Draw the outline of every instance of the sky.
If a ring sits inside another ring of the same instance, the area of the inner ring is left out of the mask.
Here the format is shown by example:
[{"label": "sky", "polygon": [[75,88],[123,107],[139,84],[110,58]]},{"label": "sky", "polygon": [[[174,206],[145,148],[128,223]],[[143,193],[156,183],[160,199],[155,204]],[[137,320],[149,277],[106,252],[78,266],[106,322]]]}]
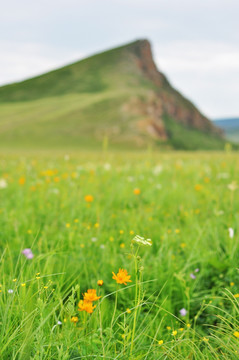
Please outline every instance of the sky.
[{"label": "sky", "polygon": [[160,71],[164,72],[173,86],[180,91],[187,97],[207,116],[212,119],[224,117],[239,117],[239,0],[40,0],[36,2],[31,0],[9,0],[1,3],[0,18],[0,85],[18,81],[37,75],[78,60],[95,53],[139,39],[146,38],[151,42],[155,61]]}]

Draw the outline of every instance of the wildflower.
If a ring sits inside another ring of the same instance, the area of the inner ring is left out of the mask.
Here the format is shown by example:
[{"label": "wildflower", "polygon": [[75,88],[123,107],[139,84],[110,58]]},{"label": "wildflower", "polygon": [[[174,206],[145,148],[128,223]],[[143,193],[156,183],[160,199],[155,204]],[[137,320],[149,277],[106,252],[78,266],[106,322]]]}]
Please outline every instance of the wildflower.
[{"label": "wildflower", "polygon": [[145,239],[145,238],[138,235],[137,235],[132,239],[132,243],[135,243],[141,246],[152,246],[152,240],[150,239]]},{"label": "wildflower", "polygon": [[175,329],[172,333],[173,336],[176,336],[177,335],[177,331]]},{"label": "wildflower", "polygon": [[13,289],[8,289],[8,293],[12,294],[13,293]]},{"label": "wildflower", "polygon": [[22,253],[27,259],[31,259],[35,256],[34,255],[31,250],[30,248],[27,248],[23,250]]},{"label": "wildflower", "polygon": [[96,237],[92,237],[91,241],[92,239],[92,242],[96,242],[97,240],[97,238]]},{"label": "wildflower", "polygon": [[99,228],[100,224],[99,226],[99,223],[95,223],[94,227],[97,228]]},{"label": "wildflower", "polygon": [[66,228],[70,228],[71,224],[70,226],[70,223],[66,223]]},{"label": "wildflower", "polygon": [[74,222],[77,223],[79,222],[79,219],[74,219]]},{"label": "wildflower", "polygon": [[53,326],[51,331],[53,331],[56,326],[61,325],[62,325],[62,322],[61,321],[57,321],[57,323]]},{"label": "wildflower", "polygon": [[234,295],[235,298],[239,298],[239,293],[235,294]]},{"label": "wildflower", "polygon": [[163,344],[163,340],[159,340],[158,343],[158,345],[162,345]]},{"label": "wildflower", "polygon": [[194,271],[195,273],[199,272],[199,268],[196,268]]},{"label": "wildflower", "polygon": [[195,188],[196,191],[200,191],[202,189],[202,185],[198,184],[196,184],[194,188]]},{"label": "wildflower", "polygon": [[79,305],[78,303],[79,309],[77,310],[82,311],[86,311],[86,312],[91,314],[96,306],[93,306],[93,303],[85,300],[80,300]]},{"label": "wildflower", "polygon": [[97,296],[96,291],[95,289],[88,289],[87,292],[84,293],[84,300],[90,302],[96,301],[101,298]]},{"label": "wildflower", "polygon": [[120,246],[120,248],[125,248],[125,244],[123,243],[121,243]]},{"label": "wildflower", "polygon": [[114,237],[110,236],[109,240],[112,242],[114,241]]},{"label": "wildflower", "polygon": [[178,329],[182,332],[184,329],[185,328],[180,328]]},{"label": "wildflower", "polygon": [[231,287],[235,285],[235,283],[234,282],[230,282],[230,285]]},{"label": "wildflower", "polygon": [[182,310],[179,310],[181,316],[186,316],[187,312],[188,311],[184,308],[180,309]]},{"label": "wildflower", "polygon": [[131,276],[129,275],[128,274],[127,270],[121,269],[120,267],[118,274],[117,272],[117,276],[114,272],[112,272],[113,276],[112,278],[119,284],[122,284],[127,285],[127,282],[133,282],[130,279]]},{"label": "wildflower", "polygon": [[26,286],[26,283],[22,283],[21,286],[24,287]]},{"label": "wildflower", "polygon": [[102,286],[104,282],[102,281],[104,280],[98,280],[97,283],[98,286]]},{"label": "wildflower", "polygon": [[86,195],[84,199],[85,199],[85,201],[89,203],[92,202],[93,202],[94,199],[92,195]]},{"label": "wildflower", "polygon": [[231,227],[229,228],[228,229],[229,233],[229,237],[232,238],[234,237],[234,231]]},{"label": "wildflower", "polygon": [[80,244],[80,247],[83,248],[86,246],[84,244]]},{"label": "wildflower", "polygon": [[209,339],[205,337],[204,336],[202,340],[207,343],[208,341],[209,343]]},{"label": "wildflower", "polygon": [[152,171],[155,176],[159,175],[163,169],[162,165],[159,164],[157,165],[153,168],[153,171]]},{"label": "wildflower", "polygon": [[6,180],[4,179],[0,179],[0,189],[3,189],[7,188],[8,185]]},{"label": "wildflower", "polygon": [[194,279],[192,280],[196,279],[196,277],[192,272],[190,275],[191,279]]},{"label": "wildflower", "polygon": [[105,249],[105,245],[103,244],[101,244],[100,247],[101,249]]},{"label": "wildflower", "polygon": [[175,229],[175,233],[178,234],[180,233],[180,229]]},{"label": "wildflower", "polygon": [[131,312],[132,311],[128,308],[127,307],[126,311],[129,315]]},{"label": "wildflower", "polygon": [[171,330],[171,327],[169,326],[166,327],[167,330]]},{"label": "wildflower", "polygon": [[16,282],[18,280],[15,278],[11,281]]},{"label": "wildflower", "polygon": [[121,230],[119,231],[120,235],[124,234],[124,230]]},{"label": "wildflower", "polygon": [[236,182],[234,181],[230,184],[228,184],[228,189],[232,191],[235,191],[238,187]]},{"label": "wildflower", "polygon": [[186,244],[185,243],[181,243],[180,246],[183,250],[186,246]]},{"label": "wildflower", "polygon": [[130,235],[134,235],[134,231],[132,230],[130,230]]},{"label": "wildflower", "polygon": [[25,183],[25,178],[23,177],[22,176],[19,180],[19,184],[22,185],[26,184]]},{"label": "wildflower", "polygon": [[237,338],[239,338],[239,331],[236,331],[232,334]]},{"label": "wildflower", "polygon": [[191,325],[189,323],[186,325],[188,329],[189,327],[190,329]]},{"label": "wildflower", "polygon": [[134,192],[135,195],[139,195],[141,192],[142,191],[138,188],[136,188],[135,187]]},{"label": "wildflower", "polygon": [[73,318],[72,316],[70,321],[74,323],[75,325],[79,320],[77,316],[73,316]]}]

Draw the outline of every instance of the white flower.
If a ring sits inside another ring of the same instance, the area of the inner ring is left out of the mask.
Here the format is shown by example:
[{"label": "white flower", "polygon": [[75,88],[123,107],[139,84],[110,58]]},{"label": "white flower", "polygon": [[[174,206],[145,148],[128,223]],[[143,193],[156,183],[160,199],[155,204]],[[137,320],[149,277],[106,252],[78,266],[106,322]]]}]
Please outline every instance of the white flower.
[{"label": "white flower", "polygon": [[109,171],[111,168],[111,164],[109,163],[105,163],[103,167],[104,167],[104,170]]},{"label": "white flower", "polygon": [[232,183],[228,184],[228,189],[232,191],[235,191],[238,187],[236,182],[234,180]]},{"label": "white flower", "polygon": [[232,238],[234,237],[234,231],[231,227],[229,228],[228,229],[229,233],[229,237]]},{"label": "white flower", "polygon": [[0,179],[0,189],[8,188],[7,187],[8,185],[5,179]]},{"label": "white flower", "polygon": [[12,294],[13,293],[13,289],[8,289],[8,293]]},{"label": "white flower", "polygon": [[160,174],[161,173],[163,169],[162,165],[158,165],[156,166],[155,166],[153,170],[153,174],[156,176]]},{"label": "white flower", "polygon": [[138,235],[136,235],[132,240],[132,242],[138,244],[138,245],[147,246],[152,246],[152,240],[150,239],[145,239],[145,238]]},{"label": "white flower", "polygon": [[97,240],[97,238],[96,237],[92,237],[91,241],[92,239],[92,242],[96,242]]}]

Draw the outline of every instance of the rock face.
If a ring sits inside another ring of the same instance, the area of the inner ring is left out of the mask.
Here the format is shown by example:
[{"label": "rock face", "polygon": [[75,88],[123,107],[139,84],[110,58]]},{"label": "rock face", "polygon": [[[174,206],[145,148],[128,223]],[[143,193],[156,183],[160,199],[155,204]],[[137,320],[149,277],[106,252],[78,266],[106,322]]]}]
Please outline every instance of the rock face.
[{"label": "rock face", "polygon": [[154,62],[151,49],[151,46],[148,40],[139,40],[134,43],[129,45],[126,50],[132,57],[136,67],[153,83],[154,89],[149,95],[145,102],[140,101],[136,102],[134,101],[129,104],[131,111],[140,113],[145,116],[144,126],[153,136],[157,136],[161,139],[167,139],[168,135],[165,129],[163,118],[165,115],[172,118],[186,127],[193,128],[222,137],[223,135],[223,131],[215,126],[211,121],[198,111],[198,110],[195,106],[172,87],[167,79],[157,68]]}]

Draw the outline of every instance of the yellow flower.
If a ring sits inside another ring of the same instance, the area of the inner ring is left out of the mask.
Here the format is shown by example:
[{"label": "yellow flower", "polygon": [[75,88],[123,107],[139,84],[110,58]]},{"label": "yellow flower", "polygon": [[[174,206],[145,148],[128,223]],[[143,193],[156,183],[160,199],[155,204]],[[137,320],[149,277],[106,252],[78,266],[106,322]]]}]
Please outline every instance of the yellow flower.
[{"label": "yellow flower", "polygon": [[54,182],[59,182],[60,180],[60,178],[59,177],[55,177],[54,180]]},{"label": "yellow flower", "polygon": [[169,326],[166,327],[167,330],[171,330],[171,327]]},{"label": "yellow flower", "polygon": [[77,310],[82,311],[86,311],[86,312],[91,314],[96,306],[93,306],[93,303],[85,300],[80,300],[79,305],[78,303],[79,309]]},{"label": "yellow flower", "polygon": [[84,244],[80,244],[80,247],[83,248],[86,246]]},{"label": "yellow flower", "polygon": [[182,332],[184,329],[185,328],[180,328],[178,329]]},{"label": "yellow flower", "polygon": [[239,331],[236,331],[232,334],[237,338],[239,338]]},{"label": "yellow flower", "polygon": [[104,282],[102,281],[104,280],[98,280],[97,283],[98,286],[102,286]]},{"label": "yellow flower", "polygon": [[86,195],[84,199],[85,199],[85,201],[89,203],[92,202],[93,202],[94,199],[92,195]]},{"label": "yellow flower", "polygon": [[97,296],[96,291],[95,289],[88,289],[87,292],[84,293],[84,300],[90,302],[96,301],[101,298],[99,297],[101,296]]},{"label": "yellow flower", "polygon": [[186,244],[185,243],[181,243],[180,246],[183,250],[186,246]]},{"label": "yellow flower", "polygon": [[138,188],[136,188],[135,187],[134,192],[135,195],[139,195],[141,192],[142,191]]},{"label": "yellow flower", "polygon": [[195,188],[196,191],[200,191],[202,189],[202,185],[198,184],[196,184],[194,188]]},{"label": "yellow flower", "polygon": [[77,316],[73,316],[72,318],[71,316],[71,323],[72,321],[75,325],[79,320]]},{"label": "yellow flower", "polygon": [[99,223],[95,223],[94,227],[97,228],[99,228],[100,224],[99,226]]},{"label": "yellow flower", "polygon": [[175,233],[178,234],[180,233],[180,229],[175,229]]},{"label": "yellow flower", "polygon": [[124,230],[121,230],[119,231],[120,235],[124,234]]},{"label": "yellow flower", "polygon": [[188,323],[186,326],[189,328],[192,326]]},{"label": "yellow flower", "polygon": [[117,272],[117,276],[114,272],[112,272],[113,276],[112,278],[119,284],[122,284],[127,285],[127,282],[133,282],[130,279],[131,276],[129,275],[128,274],[127,270],[121,269],[120,267],[118,274]]},{"label": "yellow flower", "polygon": [[21,286],[24,287],[26,286],[26,283],[22,283]]},{"label": "yellow flower", "polygon": [[114,241],[114,237],[110,236],[109,240],[112,242]]},{"label": "yellow flower", "polygon": [[66,228],[70,228],[71,224],[70,226],[70,223],[66,223]]},{"label": "yellow flower", "polygon": [[79,219],[74,219],[74,222],[77,223],[79,222]]},{"label": "yellow flower", "polygon": [[235,285],[234,282],[230,282],[230,285],[231,287]]},{"label": "yellow flower", "polygon": [[202,340],[205,342],[209,342],[209,339],[205,337],[204,336]]},{"label": "yellow flower", "polygon": [[177,335],[177,331],[175,329],[172,333],[173,336],[176,336]]},{"label": "yellow flower", "polygon": [[234,295],[235,298],[239,298],[239,293],[235,294]]},{"label": "yellow flower", "polygon": [[123,243],[121,243],[120,246],[120,248],[125,248],[125,244]]},{"label": "yellow flower", "polygon": [[130,235],[134,235],[134,231],[132,230],[130,230]]},{"label": "yellow flower", "polygon": [[162,345],[163,344],[163,340],[159,340],[158,343],[158,345]]},{"label": "yellow flower", "polygon": [[127,307],[126,311],[129,315],[131,312],[132,311],[128,308]]}]

